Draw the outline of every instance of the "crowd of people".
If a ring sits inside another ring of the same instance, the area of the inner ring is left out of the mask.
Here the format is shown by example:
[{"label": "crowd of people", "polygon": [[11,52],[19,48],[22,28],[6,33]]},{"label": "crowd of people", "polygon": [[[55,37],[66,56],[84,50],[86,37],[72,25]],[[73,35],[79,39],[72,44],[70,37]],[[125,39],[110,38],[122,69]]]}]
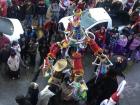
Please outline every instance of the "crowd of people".
[{"label": "crowd of people", "polygon": [[[140,49],[139,18],[139,0],[135,1],[133,0],[129,0],[124,4],[118,1],[114,2],[111,0],[100,0],[96,2],[93,0],[24,0],[13,0],[9,1],[5,4],[0,1],[0,16],[11,18],[15,18],[20,20],[23,26],[24,34],[20,36],[20,39],[12,42],[2,33],[0,33],[0,63],[4,69],[4,73],[8,74],[9,78],[14,80],[20,78],[20,65],[27,69],[36,65],[36,58],[38,51],[41,57],[39,67],[43,64],[44,60],[49,52],[51,45],[64,39],[65,37],[65,29],[62,23],[59,23],[59,21],[62,17],[73,15],[73,12],[77,9],[84,10],[88,8],[101,7],[105,8],[108,13],[112,15],[114,13],[118,15],[122,10],[129,15],[131,11],[129,26],[126,26],[123,30],[119,31],[117,26],[112,29],[107,29],[103,26],[98,30],[94,32],[96,39],[96,43],[103,49],[105,54],[107,54],[110,58],[115,55],[119,55],[124,58],[119,60],[119,64],[125,61],[124,65],[114,64],[112,69],[122,70],[126,65],[127,60],[131,60],[137,63],[140,59]],[[16,97],[16,100],[19,105],[36,105],[38,98],[37,99],[39,92],[37,83],[32,83],[28,92],[29,93],[26,97],[22,95]],[[46,87],[42,93],[47,91],[50,92],[51,101],[47,105],[55,105],[58,101],[55,97],[54,93],[58,93],[58,90],[53,87]],[[102,97],[97,105],[101,102]],[[46,105],[41,103],[38,105]],[[89,50],[89,47],[85,48]],[[45,100],[49,101],[49,98]],[[85,53],[85,49],[83,53]]]}]

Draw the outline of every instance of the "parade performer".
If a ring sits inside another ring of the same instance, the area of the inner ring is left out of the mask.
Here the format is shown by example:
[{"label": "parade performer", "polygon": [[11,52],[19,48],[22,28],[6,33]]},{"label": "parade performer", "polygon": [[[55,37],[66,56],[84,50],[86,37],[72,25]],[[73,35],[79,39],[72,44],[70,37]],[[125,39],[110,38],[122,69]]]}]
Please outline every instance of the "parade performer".
[{"label": "parade performer", "polygon": [[126,81],[124,79],[120,84],[116,92],[111,96],[109,100],[107,99],[103,100],[100,105],[117,105],[115,104],[119,101],[120,95],[124,89],[125,85],[126,85]]},{"label": "parade performer", "polygon": [[[51,59],[50,61],[48,57],[47,56],[44,60],[44,62],[42,66],[41,65],[42,74],[43,72],[43,77],[44,77],[48,80],[52,74],[52,64]],[[52,61],[53,61],[53,60],[52,59]]]},{"label": "parade performer", "polygon": [[53,43],[50,48],[50,50],[48,54],[48,58],[49,57],[53,59],[56,59],[57,54],[60,50],[60,48],[58,44],[57,43]]},{"label": "parade performer", "polygon": [[68,66],[68,63],[66,59],[59,59],[52,68],[53,70],[53,72],[51,76],[48,81],[49,84],[51,84],[55,85],[59,87],[61,86],[62,80],[64,76],[64,74],[62,73],[64,69]]},{"label": "parade performer", "polygon": [[[70,22],[68,24],[67,31],[71,33],[71,34],[68,35],[75,35],[81,37],[79,36],[80,32],[80,17],[82,13],[82,10],[80,9],[76,9],[74,13],[73,20],[71,21],[70,19]],[[79,39],[81,38],[77,38],[75,39]]]},{"label": "parade performer", "polygon": [[[91,63],[98,66],[97,68],[96,75],[97,75],[96,80],[97,80],[99,76],[104,76],[108,71],[108,67],[114,65],[112,63],[106,55],[102,54],[101,55],[96,57],[95,61]],[[99,60],[99,63],[97,63],[97,60]],[[96,82],[96,81],[95,80],[95,82]]]},{"label": "parade performer", "polygon": [[88,88],[84,80],[76,80],[74,81],[69,85],[73,87],[73,91],[72,96],[75,100],[79,101],[80,104],[81,102],[81,104],[86,102],[87,98],[87,92]]},{"label": "parade performer", "polygon": [[101,27],[101,29],[100,30],[95,32],[96,37],[96,41],[101,48],[104,48],[105,47],[106,37],[106,32],[105,27]]},{"label": "parade performer", "polygon": [[69,56],[68,51],[69,51],[70,43],[69,39],[68,39],[66,35],[66,38],[60,42],[57,43],[59,46],[61,50],[62,58],[68,57]]},{"label": "parade performer", "polygon": [[113,53],[120,55],[123,55],[125,52],[125,48],[127,44],[128,40],[126,36],[124,35],[119,35],[119,38],[114,46],[114,48],[112,49],[114,49]]},{"label": "parade performer", "polygon": [[77,76],[83,76],[84,74],[84,70],[82,62],[82,56],[79,52],[75,52],[75,54],[74,52],[72,56],[73,58],[72,57],[73,65],[73,73],[74,77]]},{"label": "parade performer", "polygon": [[94,54],[95,55],[102,54],[103,52],[103,51],[98,45],[95,41],[96,40],[94,40],[89,37],[87,37],[86,40],[86,42],[90,47]]}]

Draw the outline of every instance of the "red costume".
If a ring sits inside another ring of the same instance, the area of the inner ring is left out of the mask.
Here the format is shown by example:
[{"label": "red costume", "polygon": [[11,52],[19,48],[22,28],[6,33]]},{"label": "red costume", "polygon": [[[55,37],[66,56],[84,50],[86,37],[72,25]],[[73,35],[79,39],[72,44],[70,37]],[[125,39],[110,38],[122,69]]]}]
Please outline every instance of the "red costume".
[{"label": "red costume", "polygon": [[90,39],[87,41],[91,49],[95,55],[99,53],[102,53],[102,50],[94,40]]},{"label": "red costume", "polygon": [[74,76],[77,75],[83,76],[84,73],[82,61],[82,57],[80,53],[77,52],[72,55],[73,59],[73,72]]},{"label": "red costume", "polygon": [[54,59],[55,59],[57,54],[60,49],[57,43],[53,43],[50,48],[50,50],[48,54],[48,57],[50,57]]},{"label": "red costume", "polygon": [[97,39],[98,38],[101,39],[104,44],[105,44],[106,39],[105,35],[106,37],[105,33],[105,29],[103,29],[104,31],[103,32],[99,31],[98,30],[95,34]]}]

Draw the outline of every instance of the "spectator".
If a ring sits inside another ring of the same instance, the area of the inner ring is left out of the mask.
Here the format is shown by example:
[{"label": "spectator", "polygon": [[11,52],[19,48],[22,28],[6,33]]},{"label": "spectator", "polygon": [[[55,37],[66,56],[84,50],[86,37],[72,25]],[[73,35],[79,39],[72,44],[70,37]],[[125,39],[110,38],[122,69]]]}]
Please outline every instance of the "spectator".
[{"label": "spectator", "polygon": [[10,40],[5,36],[4,37],[3,33],[0,32],[0,51],[3,47],[4,48],[5,45],[10,44]]},{"label": "spectator", "polygon": [[96,5],[96,7],[104,7],[104,5],[103,0],[99,0]]},{"label": "spectator", "polygon": [[19,7],[20,6],[16,5],[17,4],[13,2],[8,8],[7,11],[7,17],[11,18],[15,18],[18,19],[19,17]]},{"label": "spectator", "polygon": [[76,9],[79,9],[84,10],[85,8],[85,2],[83,0],[79,0],[79,3],[78,1]]},{"label": "spectator", "polygon": [[21,47],[21,60],[22,58],[24,62],[25,61],[27,60],[27,41],[25,36],[23,35],[22,34],[19,40],[19,43]]},{"label": "spectator", "polygon": [[46,56],[49,51],[49,44],[45,36],[44,36],[40,39],[39,40],[39,51],[41,59],[41,64],[42,64]]},{"label": "spectator", "polygon": [[73,15],[73,12],[76,7],[76,6],[75,2],[71,2],[70,6],[67,8],[66,16],[69,16]]},{"label": "spectator", "polygon": [[25,12],[25,26],[27,27],[31,27],[32,25],[32,23],[33,17],[35,13],[35,9],[34,4],[31,4],[33,3],[29,0],[25,5],[25,9],[26,7]]},{"label": "spectator", "polygon": [[99,46],[103,48],[105,46],[106,38],[106,31],[104,27],[101,27],[101,29],[95,33],[95,34],[97,38],[97,42]]},{"label": "spectator", "polygon": [[10,56],[8,59],[7,63],[9,68],[9,74],[10,78],[14,80],[15,79],[19,78],[20,77],[20,73],[19,68],[20,60],[19,56],[17,56],[15,51],[12,49]]},{"label": "spectator", "polygon": [[58,22],[60,18],[60,9],[59,5],[57,1],[54,1],[54,3],[53,1],[48,9],[48,12],[49,10],[51,14],[51,18],[54,22]]},{"label": "spectator", "polygon": [[31,38],[28,44],[27,52],[29,56],[30,60],[30,65],[33,66],[35,65],[36,53],[37,49],[37,45],[35,44],[36,42],[34,38]]},{"label": "spectator", "polygon": [[2,76],[4,73],[4,75],[8,73],[7,62],[8,59],[10,55],[10,46],[9,45],[5,45],[4,47],[0,52],[0,60],[1,66]]},{"label": "spectator", "polygon": [[127,0],[127,1],[124,8],[125,11],[129,12],[129,11],[132,7],[134,4],[134,0]]},{"label": "spectator", "polygon": [[18,57],[19,56],[20,58],[20,54],[21,50],[20,46],[17,41],[13,41],[12,43],[12,47],[15,51]]},{"label": "spectator", "polygon": [[21,1],[19,5],[19,17],[18,17],[20,21],[22,21],[23,22],[25,18],[25,5],[23,1]]},{"label": "spectator", "polygon": [[112,0],[105,0],[104,2],[104,6],[105,10],[109,12],[112,4]]},{"label": "spectator", "polygon": [[44,1],[42,0],[40,0],[38,3],[36,11],[37,12],[38,20],[38,25],[41,27],[44,25],[46,12],[47,12],[47,8]]},{"label": "spectator", "polygon": [[66,14],[67,9],[70,5],[70,0],[60,0],[59,4],[60,10],[60,19],[64,17]]},{"label": "spectator", "polygon": [[134,59],[135,55],[134,54],[136,50],[140,45],[140,36],[139,35],[135,35],[132,42],[131,43],[129,47],[129,51],[130,49],[129,54],[129,58],[132,59],[130,58]]},{"label": "spectator", "polygon": [[38,97],[39,91],[38,84],[34,82],[31,82],[30,87],[28,89],[27,97],[31,103],[32,105],[36,105],[38,101]]}]

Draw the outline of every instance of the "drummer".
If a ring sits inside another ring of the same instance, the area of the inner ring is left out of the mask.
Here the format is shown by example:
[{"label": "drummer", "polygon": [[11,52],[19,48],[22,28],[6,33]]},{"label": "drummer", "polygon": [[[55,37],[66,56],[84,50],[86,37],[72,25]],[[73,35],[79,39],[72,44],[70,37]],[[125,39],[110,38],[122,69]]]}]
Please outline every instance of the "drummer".
[{"label": "drummer", "polygon": [[[66,73],[69,72],[70,74],[70,71],[68,70],[69,66],[69,64],[66,59],[61,59],[57,61],[53,67],[52,66],[53,71],[52,75],[48,81],[49,84],[51,85],[52,84],[57,86],[60,87],[62,82],[63,82],[64,78]],[[67,69],[68,71],[66,71]]]}]

